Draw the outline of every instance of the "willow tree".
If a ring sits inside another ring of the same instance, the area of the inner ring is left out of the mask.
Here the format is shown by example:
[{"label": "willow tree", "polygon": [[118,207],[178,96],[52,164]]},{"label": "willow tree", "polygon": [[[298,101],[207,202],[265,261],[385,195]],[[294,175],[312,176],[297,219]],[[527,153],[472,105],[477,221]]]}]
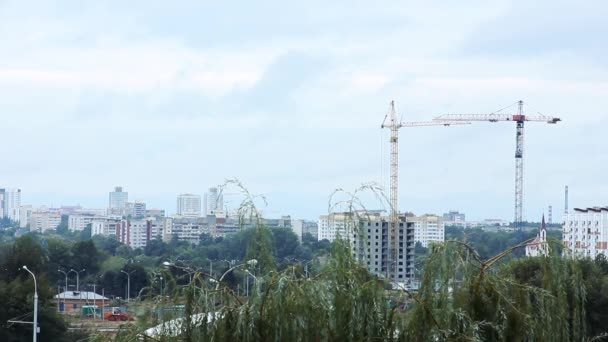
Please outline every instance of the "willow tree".
[{"label": "willow tree", "polygon": [[[152,324],[144,320],[118,335],[117,341],[131,341],[138,336],[156,341],[448,341],[581,341],[586,338],[584,305],[585,293],[578,261],[552,254],[539,259],[542,281],[532,283],[517,276],[518,261],[511,259],[512,252],[524,245],[514,246],[488,259],[483,259],[466,243],[453,241],[432,245],[423,268],[419,291],[392,289],[387,281],[372,274],[353,257],[348,241],[339,239],[333,243],[331,254],[321,272],[311,278],[304,276],[296,265],[279,272],[268,268],[258,276],[250,296],[242,298],[227,286],[208,279],[208,275],[196,274],[194,280],[174,293],[174,302],[187,304],[185,316],[182,320],[167,322],[154,332],[144,330]],[[358,221],[362,205],[358,197],[362,187],[353,192],[350,199],[342,202]],[[258,214],[250,195],[241,213]],[[377,195],[377,186],[363,186]],[[266,237],[259,235],[262,243]]]}]

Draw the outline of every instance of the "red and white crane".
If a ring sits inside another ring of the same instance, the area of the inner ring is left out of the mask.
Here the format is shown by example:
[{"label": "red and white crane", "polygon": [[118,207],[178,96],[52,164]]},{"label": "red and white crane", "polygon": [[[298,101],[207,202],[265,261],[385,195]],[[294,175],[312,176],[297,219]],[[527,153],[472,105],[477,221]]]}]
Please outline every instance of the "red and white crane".
[{"label": "red and white crane", "polygon": [[[397,279],[395,269],[397,262],[397,251],[396,246],[398,239],[397,233],[399,224],[398,211],[398,176],[399,172],[398,157],[399,152],[398,139],[398,133],[400,128],[405,127],[440,126],[471,124],[465,120],[452,121],[448,120],[419,122],[402,122],[397,117],[394,101],[390,101],[389,111],[386,115],[381,126],[382,129],[386,128],[390,130],[390,191],[389,198],[391,209],[390,215],[389,238],[389,257],[387,271],[387,278],[393,279]],[[406,278],[410,278],[413,271],[413,264],[409,265],[406,262]]]},{"label": "red and white crane", "polygon": [[448,114],[439,116],[434,119],[437,123],[446,121],[450,122],[467,121],[465,122],[478,121],[501,122],[516,122],[516,139],[515,162],[515,194],[514,217],[514,222],[519,229],[523,220],[523,164],[524,142],[524,122],[528,121],[535,122],[543,122],[551,124],[555,124],[561,120],[560,118],[542,115],[524,115],[523,110],[523,101],[517,101],[518,111],[514,114],[497,113],[483,114]]}]

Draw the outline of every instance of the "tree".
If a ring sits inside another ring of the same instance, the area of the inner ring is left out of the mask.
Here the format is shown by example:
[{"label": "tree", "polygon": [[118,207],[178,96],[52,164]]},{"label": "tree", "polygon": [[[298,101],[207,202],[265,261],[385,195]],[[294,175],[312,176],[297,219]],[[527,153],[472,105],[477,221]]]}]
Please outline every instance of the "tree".
[{"label": "tree", "polygon": [[272,234],[274,245],[274,256],[279,260],[280,260],[293,255],[296,249],[300,244],[297,235],[289,228],[275,228],[269,230]]},{"label": "tree", "polygon": [[92,240],[88,240],[76,242],[72,247],[72,268],[79,270],[85,268],[88,274],[92,274],[96,273],[99,269],[100,263],[104,260],[101,260],[100,255],[95,245]]}]

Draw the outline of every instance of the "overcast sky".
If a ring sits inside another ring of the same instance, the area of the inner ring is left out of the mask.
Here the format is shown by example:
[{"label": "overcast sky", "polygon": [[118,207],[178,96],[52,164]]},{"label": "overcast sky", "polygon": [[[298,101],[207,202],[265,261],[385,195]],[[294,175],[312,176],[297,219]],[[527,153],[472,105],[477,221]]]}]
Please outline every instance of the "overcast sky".
[{"label": "overcast sky", "polygon": [[[563,186],[569,184],[571,207],[607,205],[605,175],[608,158],[608,72],[607,68],[608,6],[604,1],[455,1],[449,6],[446,1],[301,1],[41,1],[36,3],[0,0],[0,117],[1,137],[0,185],[23,189],[23,203],[52,206],[79,204],[89,207],[107,207],[108,191],[120,184],[129,192],[129,198],[174,212],[177,193],[200,193],[230,177],[238,177],[251,191],[268,197],[267,217],[283,214],[312,219],[327,212],[327,197],[336,188],[352,189],[369,180],[387,185],[388,134],[379,128],[391,99],[396,101],[399,114],[406,121],[428,120],[439,114],[456,112],[489,113],[522,99],[528,114],[539,112],[563,118],[558,125],[531,123],[526,126],[524,218],[538,221],[548,205],[554,205],[554,218],[563,213]],[[400,209],[420,213],[442,213],[450,209],[464,210],[470,219],[513,218],[515,124],[511,123],[477,123],[464,127],[429,127],[400,130]]]}]

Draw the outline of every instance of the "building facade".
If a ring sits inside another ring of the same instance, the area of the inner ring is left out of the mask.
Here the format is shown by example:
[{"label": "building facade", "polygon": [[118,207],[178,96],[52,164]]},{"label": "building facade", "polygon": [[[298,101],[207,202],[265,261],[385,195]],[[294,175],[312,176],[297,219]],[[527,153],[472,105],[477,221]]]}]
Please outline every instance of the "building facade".
[{"label": "building facade", "polygon": [[189,194],[180,194],[177,199],[177,215],[183,217],[201,217],[201,198],[199,195]]},{"label": "building facade", "polygon": [[223,199],[223,195],[220,190],[216,187],[211,187],[204,197],[204,210],[206,215],[212,215],[219,211],[222,212],[224,211]]},{"label": "building facade", "polygon": [[526,244],[525,249],[525,255],[528,257],[547,256],[549,252],[549,247],[547,241],[547,233],[546,229],[545,218],[543,214],[540,228],[538,233],[534,240]]},{"label": "building facade", "polygon": [[29,219],[30,231],[35,231],[41,233],[48,230],[54,230],[60,225],[61,221],[61,215],[59,209],[40,209],[31,211]]},{"label": "building facade", "polygon": [[414,223],[408,221],[405,215],[398,216],[395,239],[396,259],[391,261],[390,252],[390,231],[391,223],[388,217],[373,212],[368,214],[342,213],[332,213],[328,215],[321,215],[318,222],[318,239],[333,241],[339,237],[346,239],[350,244],[354,258],[364,265],[372,273],[398,283],[406,283],[412,278],[414,269]]},{"label": "building facade", "polygon": [[447,222],[451,222],[463,224],[466,220],[465,214],[460,212],[456,210],[451,210],[447,213],[443,213],[443,220]]},{"label": "building facade", "polygon": [[114,191],[109,193],[109,205],[108,207],[111,214],[125,215],[126,214],[128,199],[128,192],[125,192],[121,186],[116,186]]},{"label": "building facade", "polygon": [[576,208],[564,216],[563,232],[563,242],[567,251],[573,255],[594,258],[599,254],[603,254],[607,256],[608,242],[608,207],[594,207],[592,208]]},{"label": "building facade", "polygon": [[423,247],[428,247],[431,242],[445,242],[445,231],[443,218],[435,215],[424,215],[420,216],[407,217],[407,221],[412,223],[414,228],[414,242],[420,242]]},{"label": "building facade", "polygon": [[1,213],[3,218],[7,218],[13,221],[19,221],[20,217],[21,195],[21,189],[0,188],[0,201]]},{"label": "building facade", "polygon": [[132,216],[135,218],[144,218],[146,215],[146,203],[141,201],[136,201],[133,203],[132,210]]}]

